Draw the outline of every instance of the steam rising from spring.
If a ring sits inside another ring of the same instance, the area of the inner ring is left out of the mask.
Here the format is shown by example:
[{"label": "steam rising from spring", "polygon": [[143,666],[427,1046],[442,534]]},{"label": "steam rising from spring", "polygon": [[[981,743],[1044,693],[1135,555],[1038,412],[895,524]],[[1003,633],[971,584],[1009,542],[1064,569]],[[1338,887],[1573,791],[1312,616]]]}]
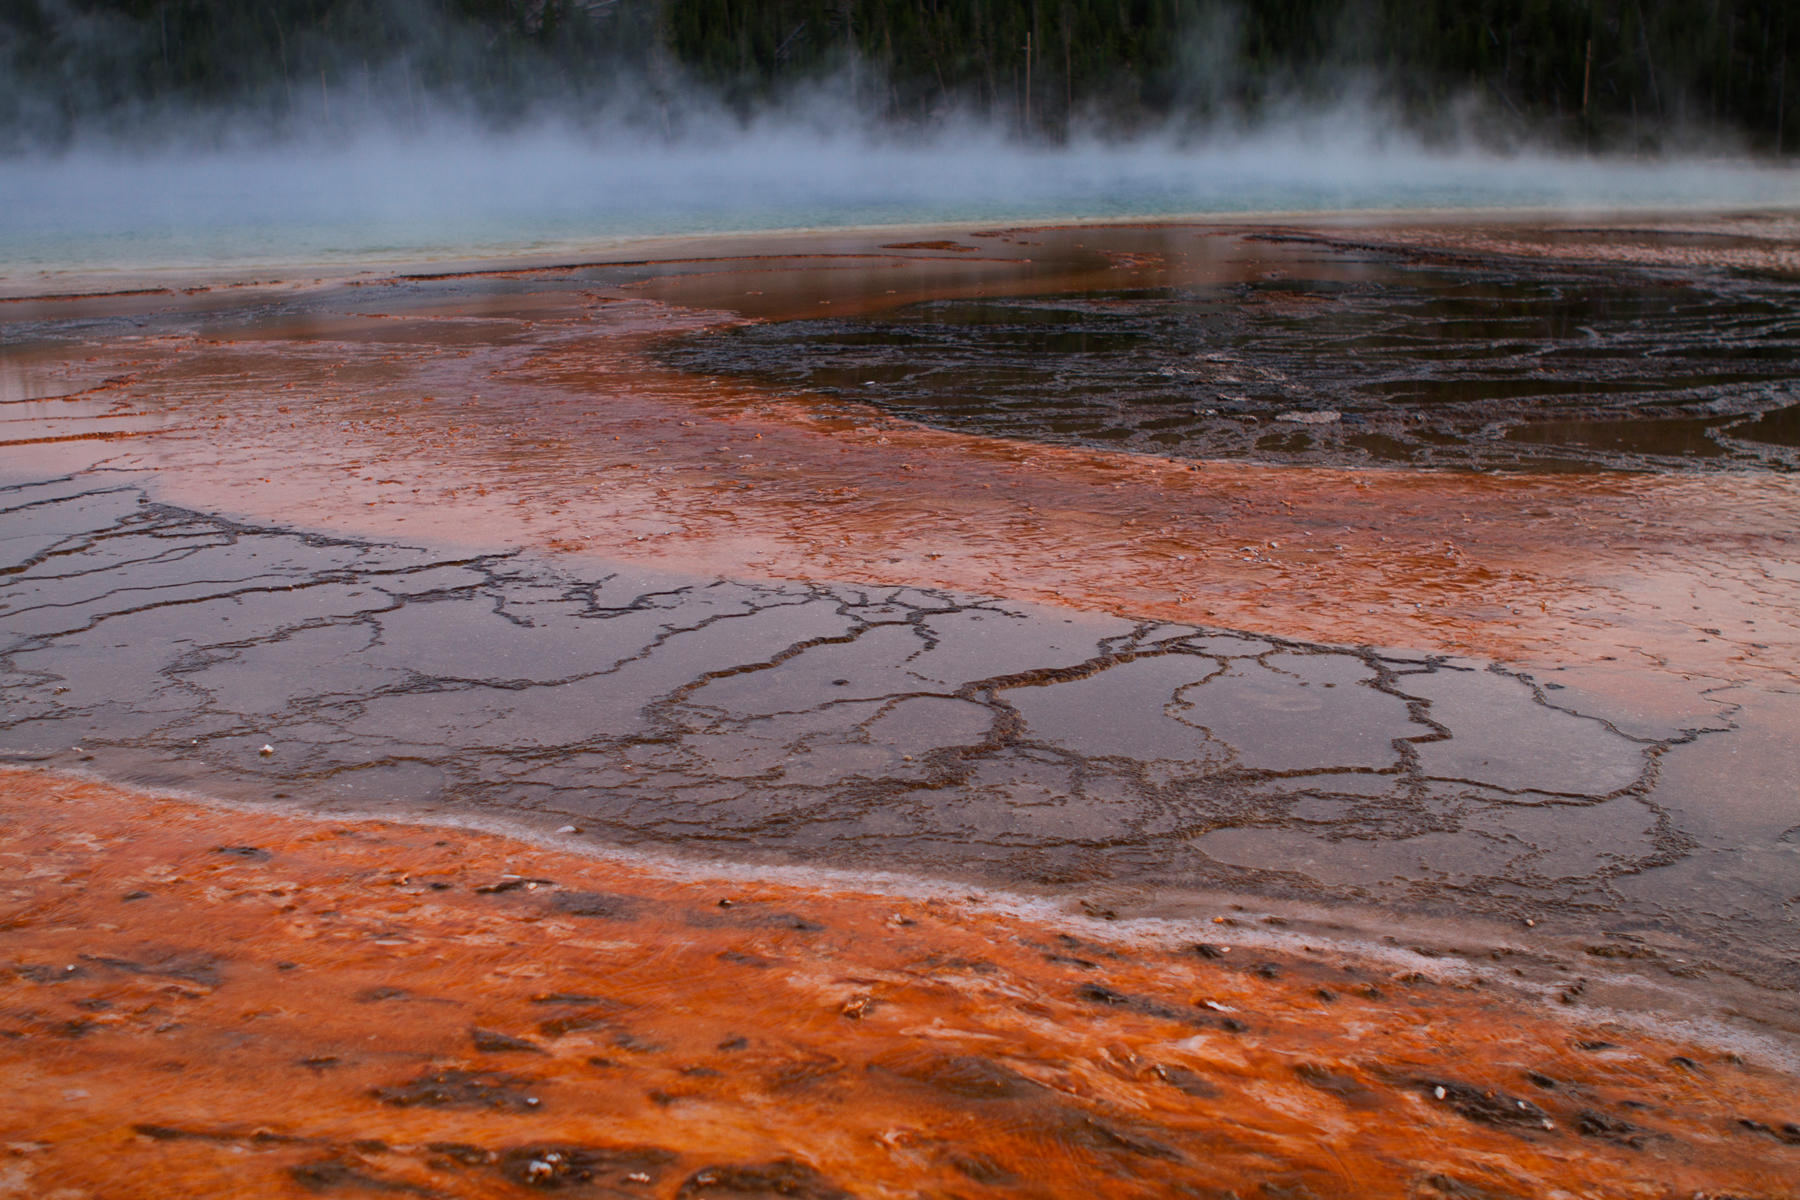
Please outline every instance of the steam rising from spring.
[{"label": "steam rising from spring", "polygon": [[346,264],[583,252],[646,236],[858,226],[1052,221],[1285,211],[1532,208],[1561,210],[1792,206],[1800,201],[1800,172],[1742,160],[1605,158],[1531,149],[1503,153],[1407,133],[1375,103],[1265,115],[1256,121],[1122,136],[1094,126],[1057,144],[1022,140],[998,122],[967,118],[899,129],[859,115],[839,89],[825,88],[747,121],[698,98],[673,120],[624,116],[541,117],[504,130],[465,114],[335,114],[329,133],[270,135],[240,129],[141,149],[96,139],[0,160],[0,273],[15,292],[48,272],[169,267],[227,268],[279,263]]}]

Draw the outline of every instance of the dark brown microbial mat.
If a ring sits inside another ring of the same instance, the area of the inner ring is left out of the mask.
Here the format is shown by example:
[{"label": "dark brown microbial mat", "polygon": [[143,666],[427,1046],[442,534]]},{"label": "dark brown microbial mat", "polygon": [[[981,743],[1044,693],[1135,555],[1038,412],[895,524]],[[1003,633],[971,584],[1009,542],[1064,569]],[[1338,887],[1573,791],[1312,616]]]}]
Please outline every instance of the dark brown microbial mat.
[{"label": "dark brown microbial mat", "polygon": [[766,387],[822,394],[952,430],[1198,458],[1232,458],[1315,465],[1364,464],[1543,471],[1601,470],[1791,469],[1800,463],[1800,285],[1735,273],[1428,261],[1397,252],[1271,236],[1268,269],[1236,279],[1032,294],[963,295],[854,314],[766,322],[698,333],[662,349],[663,361],[696,373],[734,375]]}]

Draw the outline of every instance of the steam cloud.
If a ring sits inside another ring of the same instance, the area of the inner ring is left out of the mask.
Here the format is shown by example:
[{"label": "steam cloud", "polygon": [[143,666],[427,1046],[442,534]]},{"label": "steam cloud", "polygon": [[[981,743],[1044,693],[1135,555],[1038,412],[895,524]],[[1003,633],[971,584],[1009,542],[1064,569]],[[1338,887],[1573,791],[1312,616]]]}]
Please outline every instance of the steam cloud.
[{"label": "steam cloud", "polygon": [[[1408,130],[1367,86],[1358,99],[1264,107],[1254,118],[1218,112],[1210,123],[1121,133],[1096,116],[1056,143],[1019,138],[1010,119],[938,113],[930,123],[888,124],[874,115],[853,67],[747,116],[658,63],[621,67],[604,94],[527,98],[499,110],[444,91],[420,92],[402,65],[388,64],[356,92],[322,86],[283,98],[281,120],[217,109],[142,108],[133,119],[0,157],[0,277],[14,289],[53,272],[169,266],[247,266],[269,262],[338,263],[576,251],[647,235],[802,228],[1263,212],[1446,207],[1608,208],[1721,206],[1784,207],[1800,203],[1800,174],[1743,160],[1597,158],[1536,148],[1483,149],[1479,104],[1448,115],[1430,137]],[[45,96],[10,95],[0,106],[20,121],[47,110]],[[104,47],[104,28],[84,33]]]}]

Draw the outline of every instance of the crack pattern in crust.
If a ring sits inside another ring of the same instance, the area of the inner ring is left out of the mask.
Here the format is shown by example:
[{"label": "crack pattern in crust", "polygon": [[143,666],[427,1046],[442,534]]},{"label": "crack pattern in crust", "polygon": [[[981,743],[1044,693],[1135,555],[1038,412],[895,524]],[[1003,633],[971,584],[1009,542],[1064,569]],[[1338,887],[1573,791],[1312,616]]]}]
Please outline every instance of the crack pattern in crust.
[{"label": "crack pattern in crust", "polygon": [[133,781],[382,811],[450,810],[572,825],[605,842],[1041,885],[1226,888],[1279,897],[1572,918],[1696,948],[1741,971],[1793,972],[1781,907],[1681,911],[1640,881],[1699,852],[1734,853],[1686,827],[1694,797],[1667,794],[1664,762],[1733,728],[1732,705],[1687,728],[1598,708],[1556,684],[1467,659],[1376,651],[1049,609],[928,589],[682,578],[631,567],[593,575],[514,552],[471,556],[244,524],[150,502],[141,491],[85,476],[0,489],[7,534],[0,584],[6,702],[0,748],[10,760],[90,768]]}]

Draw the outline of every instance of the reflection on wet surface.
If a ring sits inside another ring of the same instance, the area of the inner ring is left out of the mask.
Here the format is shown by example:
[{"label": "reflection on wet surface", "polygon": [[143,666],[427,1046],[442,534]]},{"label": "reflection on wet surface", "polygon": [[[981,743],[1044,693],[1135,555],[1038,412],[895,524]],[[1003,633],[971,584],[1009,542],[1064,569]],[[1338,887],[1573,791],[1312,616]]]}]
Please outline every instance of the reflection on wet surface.
[{"label": "reflection on wet surface", "polygon": [[[94,767],[117,777],[400,812],[456,808],[578,825],[605,843],[651,845],[742,860],[779,857],[1038,885],[1208,888],[1314,900],[1343,896],[1443,913],[1473,910],[1629,932],[1670,954],[1791,981],[1797,944],[1778,905],[1734,913],[1729,945],[1657,872],[1703,854],[1695,833],[1711,799],[1704,790],[1661,785],[1662,768],[1731,735],[1735,705],[1718,701],[1675,723],[1474,661],[1353,649],[1043,608],[928,589],[696,579],[643,570],[591,575],[519,554],[468,556],[244,525],[149,503],[139,490],[66,481],[4,490],[7,709],[0,744],[14,760]],[[1756,850],[1760,834],[1740,833],[1730,851]]]},{"label": "reflection on wet surface", "polygon": [[660,351],[663,360],[700,374],[732,373],[762,386],[821,393],[951,429],[1183,456],[1329,464],[1367,462],[1494,469],[1662,469],[1725,465],[1791,468],[1800,462],[1791,414],[1800,395],[1800,286],[1770,280],[1439,265],[1408,263],[1401,256],[1320,249],[1316,260],[1286,258],[1262,277],[1229,283],[927,301],[866,315],[768,322],[698,333]]},{"label": "reflection on wet surface", "polygon": [[[1737,1019],[1792,1045],[1800,654],[1789,283],[1638,240],[1630,264],[1557,263],[1174,226],[827,238],[660,261],[8,304],[0,380],[0,750],[14,761],[323,812],[496,822],[590,851],[625,844],[674,857],[626,884],[537,846],[411,831],[376,885],[284,856],[340,837],[336,820],[280,843],[257,834],[288,819],[158,804],[114,817],[85,785],[7,783],[0,804],[54,806],[70,827],[0,822],[28,875],[10,894],[16,1000],[0,996],[0,1049],[60,1090],[48,1045],[137,1055],[106,1108],[35,1098],[131,1161],[215,1172],[220,1156],[257,1155],[281,1189],[506,1194],[540,1180],[621,1190],[641,1173],[655,1195],[863,1193],[863,1177],[976,1194],[1050,1195],[1045,1154],[1117,1194],[1164,1194],[1171,1171],[1205,1190],[1472,1195],[1596,1194],[1658,1154],[1654,1178],[1711,1155],[1688,1191],[1788,1187],[1787,1143],[1781,1103],[1743,1107],[1719,1043],[1625,1051],[1583,1009]],[[166,1092],[169,1036],[214,1060],[201,1026],[306,1063],[391,1030],[417,1041],[306,1095],[318,1122],[282,1119],[266,1143],[208,1103],[159,1106],[129,1135],[116,1116]],[[980,881],[1108,920],[1150,915],[1187,931],[1288,921],[1294,957],[1202,976],[1244,941],[1130,959],[1065,921],[1018,932],[930,925],[899,896]],[[278,996],[288,971],[350,972],[308,996],[341,1048],[318,1051],[243,990],[211,1009],[129,989],[238,987],[230,930],[264,899],[294,922],[239,936]],[[839,874],[723,907],[667,882],[682,870],[742,881],[744,861],[888,871],[872,918]],[[850,1113],[984,1152],[970,1172],[895,1135],[880,1167],[766,1130],[849,1129]],[[51,1004],[40,967],[89,955],[107,988],[75,1016]],[[629,1137],[531,1123],[538,1080],[561,1111],[633,1114]],[[1273,1055],[1241,1069],[1237,1042],[1278,1011],[1293,1017]],[[221,832],[197,848],[133,835],[134,819]],[[1488,1166],[1471,1173],[1415,1146],[1453,1131]],[[538,1014],[539,993],[643,1005],[624,1010]],[[1321,1120],[1368,1151],[1348,1170],[1321,1157]],[[983,941],[1030,951],[990,972],[956,965]],[[730,1056],[781,1029],[780,1064],[745,1071]],[[954,399],[971,380],[976,425],[904,405]],[[1455,985],[1389,1000],[1436,962]],[[578,977],[594,963],[638,989],[627,999]],[[818,1083],[796,1041],[850,1065]],[[137,915],[165,883],[181,905]],[[1491,1002],[1471,978],[1528,990]],[[747,346],[774,374],[746,378]]]}]

